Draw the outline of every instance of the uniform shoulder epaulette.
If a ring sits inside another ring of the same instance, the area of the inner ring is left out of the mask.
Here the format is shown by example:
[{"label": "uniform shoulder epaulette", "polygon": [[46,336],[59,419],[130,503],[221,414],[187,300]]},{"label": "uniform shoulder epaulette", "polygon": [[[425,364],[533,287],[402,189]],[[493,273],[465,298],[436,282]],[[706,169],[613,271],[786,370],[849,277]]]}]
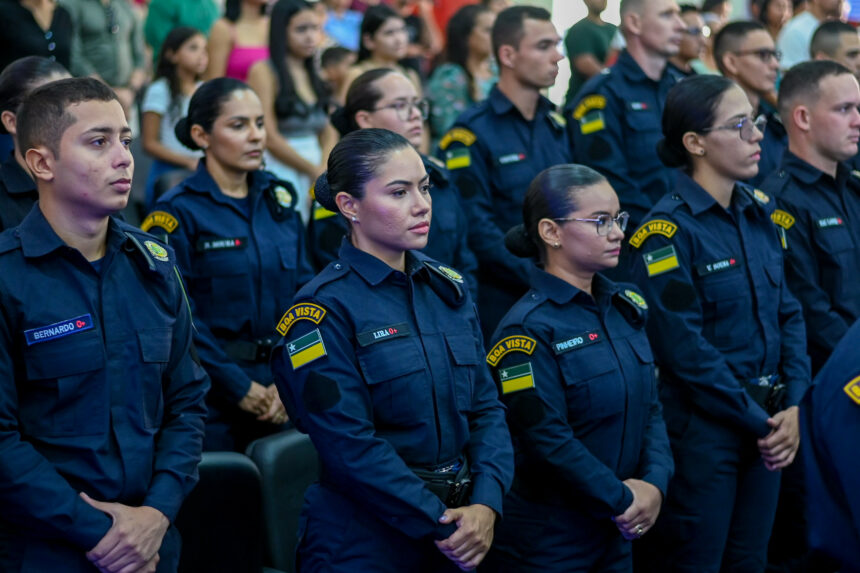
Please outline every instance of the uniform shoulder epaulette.
[{"label": "uniform shoulder epaulette", "polygon": [[634,328],[640,328],[644,325],[647,315],[648,305],[645,299],[636,286],[631,284],[618,283],[619,290],[614,299],[616,308]]},{"label": "uniform shoulder epaulette", "polygon": [[336,260],[324,266],[323,270],[301,288],[295,298],[302,296],[310,297],[318,293],[321,288],[330,283],[343,278],[349,273],[350,267],[348,264],[340,260]]},{"label": "uniform shoulder epaulette", "polygon": [[743,183],[737,183],[738,187],[750,197],[754,202],[763,207],[770,212],[773,208],[771,196],[763,191],[759,189]]},{"label": "uniform shoulder epaulette", "polygon": [[0,234],[0,254],[12,251],[20,247],[21,242],[19,237],[14,230],[8,229],[1,233]]},{"label": "uniform shoulder epaulette", "polygon": [[438,158],[431,156],[422,154],[422,160],[432,183],[437,186],[446,186],[449,182],[449,175],[444,163]]},{"label": "uniform shoulder epaulette", "polygon": [[175,264],[175,257],[171,249],[156,237],[124,222],[118,222],[121,230],[133,246],[133,250],[136,251],[138,259],[143,266],[152,272],[166,276],[173,273],[173,268]]},{"label": "uniform shoulder epaulette", "polygon": [[779,168],[779,169],[767,176],[761,184],[761,190],[769,196],[772,197],[778,197],[782,195],[786,187],[790,185],[793,179],[791,175],[784,168]]},{"label": "uniform shoulder epaulette", "polygon": [[465,302],[467,297],[468,287],[464,278],[459,272],[452,268],[436,261],[418,252],[413,255],[427,268],[430,274],[430,286],[449,306],[456,307],[460,306]]}]

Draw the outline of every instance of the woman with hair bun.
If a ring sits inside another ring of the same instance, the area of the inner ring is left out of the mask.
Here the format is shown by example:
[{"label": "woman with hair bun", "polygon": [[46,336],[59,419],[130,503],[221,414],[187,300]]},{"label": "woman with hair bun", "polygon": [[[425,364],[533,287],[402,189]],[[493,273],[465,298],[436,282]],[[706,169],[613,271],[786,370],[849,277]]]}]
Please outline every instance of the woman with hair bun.
[{"label": "woman with hair bun", "polygon": [[648,306],[634,285],[616,284],[599,273],[617,266],[628,218],[606,178],[588,167],[566,163],[543,170],[531,184],[524,199],[523,224],[513,228],[506,237],[506,247],[520,257],[537,257],[542,264],[530,276],[531,289],[510,309],[495,332],[487,359],[497,378],[516,449],[516,481],[504,504],[505,516],[484,569],[488,571],[632,572],[631,541],[645,534],[656,521],[672,470],[672,460],[658,398],[653,359],[644,328]]},{"label": "woman with hair bun", "polygon": [[[428,102],[420,98],[409,79],[392,69],[378,68],[364,73],[355,80],[348,91],[344,107],[338,109],[332,116],[332,123],[342,135],[364,128],[380,128],[390,130],[403,136],[418,150],[424,138],[424,121],[427,116]],[[450,179],[448,171],[439,160],[420,153],[424,167],[430,177],[434,219],[426,245],[421,251],[428,256],[458,269],[467,282],[474,299],[477,289],[477,261],[467,242],[468,222],[459,200],[459,192]],[[337,257],[337,250],[345,231],[345,221],[316,203],[308,226],[312,253],[318,266],[323,266]]]},{"label": "woman with hair bun", "polygon": [[274,351],[273,366],[278,386],[296,426],[311,437],[321,460],[321,481],[308,489],[300,523],[299,572],[441,572],[473,569],[480,563],[492,542],[494,526],[512,476],[512,451],[503,409],[483,357],[482,337],[474,307],[461,274],[419,252],[426,244],[431,221],[430,181],[420,157],[408,140],[388,130],[369,128],[350,133],[331,151],[327,171],[316,180],[315,195],[321,205],[345,218],[350,231],[335,260],[300,291],[278,325],[284,339]]},{"label": "woman with hair bun", "polygon": [[657,149],[665,165],[680,168],[674,189],[657,203],[630,239],[631,278],[640,286],[652,310],[648,330],[660,370],[661,399],[676,466],[661,520],[642,547],[643,571],[765,571],[769,536],[774,520],[781,470],[793,462],[799,443],[797,404],[809,383],[810,373],[801,308],[784,283],[781,240],[770,218],[774,205],[770,196],[741,182],[757,175],[765,118],[752,116],[753,110],[742,89],[729,80],[718,76],[694,76],[676,84],[668,94],[662,120],[664,138]]},{"label": "woman with hair bun", "polygon": [[247,85],[235,79],[219,78],[202,83],[190,100],[187,116],[181,119],[175,128],[177,139],[191,150],[203,150],[204,156],[195,173],[161,197],[141,227],[146,231],[167,235],[187,284],[195,319],[194,341],[202,363],[211,378],[212,388],[207,397],[209,412],[203,449],[243,451],[252,440],[283,429],[288,418],[274,386],[269,363],[270,351],[279,338],[275,326],[298,288],[311,278],[312,272],[305,250],[303,227],[296,209],[296,192],[291,185],[260,169],[266,141],[261,101]]}]

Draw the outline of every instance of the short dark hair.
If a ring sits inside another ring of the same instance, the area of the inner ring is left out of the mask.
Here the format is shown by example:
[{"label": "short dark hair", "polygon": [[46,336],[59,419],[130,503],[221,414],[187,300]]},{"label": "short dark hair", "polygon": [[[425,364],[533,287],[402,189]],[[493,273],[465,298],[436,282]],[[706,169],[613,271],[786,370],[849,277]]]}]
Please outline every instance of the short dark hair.
[{"label": "short dark hair", "polygon": [[390,154],[401,149],[413,149],[412,145],[402,136],[386,129],[369,128],[355,131],[343,137],[330,153],[327,164],[327,171],[317,178],[314,188],[315,199],[325,208],[336,213],[340,211],[334,198],[340,193],[344,192],[358,199],[364,198],[364,188],[368,181],[373,179]]},{"label": "short dark hair", "polygon": [[22,155],[29,149],[42,145],[47,146],[55,156],[59,158],[59,145],[65,131],[76,122],[76,117],[68,110],[71,105],[92,101],[110,102],[118,99],[115,93],[104,83],[93,78],[86,77],[57,80],[44,85],[32,91],[21,104],[17,116],[17,137]]},{"label": "short dark hair", "polygon": [[[0,74],[0,113],[7,111],[16,112],[24,99],[36,83],[56,75],[68,75],[68,71],[59,62],[38,56],[28,56],[11,62]],[[0,133],[8,133],[0,122]]]},{"label": "short dark hair", "polygon": [[543,263],[546,259],[546,247],[539,234],[538,227],[540,220],[546,218],[551,219],[562,218],[578,208],[577,199],[580,191],[605,181],[606,177],[588,166],[576,164],[560,164],[545,169],[539,173],[531,183],[524,198],[522,211],[524,224],[515,226],[505,236],[505,246],[514,254],[521,257],[538,257]]},{"label": "short dark hair", "polygon": [[376,108],[377,103],[385,96],[375,84],[379,80],[390,74],[399,73],[389,68],[376,68],[363,73],[350,84],[343,106],[334,111],[331,117],[331,122],[341,135],[346,135],[360,129],[355,119],[355,115],[360,111],[370,111]]},{"label": "short dark hair", "polygon": [[697,6],[690,4],[679,4],[680,14],[692,13],[692,12],[696,13],[700,13],[701,11]]},{"label": "short dark hair", "polygon": [[724,94],[736,84],[731,80],[722,76],[706,74],[691,76],[679,82],[669,90],[663,111],[662,120],[663,139],[658,142],[657,149],[658,156],[667,167],[682,167],[688,170],[691,166],[690,156],[683,143],[683,135],[688,132],[700,132],[713,126],[716,119],[716,110]]},{"label": "short dark hair", "polygon": [[494,54],[498,61],[501,47],[507,45],[518,48],[524,34],[524,20],[529,19],[544,21],[551,21],[551,14],[545,9],[533,6],[524,5],[510,7],[500,12],[497,16],[492,31],[492,42]]},{"label": "short dark hair", "polygon": [[723,56],[728,53],[737,51],[748,34],[757,30],[767,31],[765,27],[761,22],[750,20],[738,21],[727,23],[715,36],[713,42],[713,49],[714,59],[721,73],[726,74],[726,72],[723,61]]},{"label": "short dark hair", "polygon": [[808,100],[818,98],[821,80],[826,77],[846,74],[851,75],[850,71],[842,65],[836,62],[828,60],[813,60],[800,63],[789,69],[785,74],[781,82],[778,97],[778,108],[780,114],[786,121],[790,121],[791,109],[796,104],[798,99]]},{"label": "short dark hair", "polygon": [[191,136],[191,127],[198,124],[207,133],[211,133],[213,124],[220,114],[224,104],[234,92],[244,90],[253,91],[248,85],[234,78],[219,77],[202,83],[195,91],[189,103],[188,110],[188,115],[180,119],[175,126],[174,132],[180,143],[192,150],[201,149]]},{"label": "short dark hair", "polygon": [[371,55],[370,50],[365,46],[364,37],[368,36],[372,37],[388,20],[393,18],[403,20],[402,16],[390,6],[386,4],[379,4],[370,7],[365,11],[360,28],[359,49],[357,59],[360,62],[368,59]]},{"label": "short dark hair", "polygon": [[850,24],[837,20],[835,21],[826,21],[819,26],[814,33],[811,39],[809,51],[812,58],[818,53],[823,53],[832,58],[834,58],[839,47],[839,36],[842,34],[858,34],[858,30]]},{"label": "short dark hair", "polygon": [[711,12],[715,10],[719,5],[727,3],[730,0],[704,0],[701,10],[703,12]]},{"label": "short dark hair", "polygon": [[336,45],[325,49],[322,53],[320,62],[321,68],[326,68],[331,65],[336,65],[342,62],[350,55],[354,53],[352,50],[342,46]]}]

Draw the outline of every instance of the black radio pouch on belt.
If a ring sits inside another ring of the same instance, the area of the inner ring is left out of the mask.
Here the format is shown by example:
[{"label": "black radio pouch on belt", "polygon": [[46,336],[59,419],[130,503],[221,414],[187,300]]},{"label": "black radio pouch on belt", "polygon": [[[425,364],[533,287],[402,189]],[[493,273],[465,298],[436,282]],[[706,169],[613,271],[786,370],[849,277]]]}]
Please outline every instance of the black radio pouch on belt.
[{"label": "black radio pouch on belt", "polygon": [[412,468],[414,473],[423,480],[432,493],[438,497],[448,508],[461,507],[466,503],[471,492],[472,480],[468,462],[465,458],[458,470],[444,471],[435,471]]}]

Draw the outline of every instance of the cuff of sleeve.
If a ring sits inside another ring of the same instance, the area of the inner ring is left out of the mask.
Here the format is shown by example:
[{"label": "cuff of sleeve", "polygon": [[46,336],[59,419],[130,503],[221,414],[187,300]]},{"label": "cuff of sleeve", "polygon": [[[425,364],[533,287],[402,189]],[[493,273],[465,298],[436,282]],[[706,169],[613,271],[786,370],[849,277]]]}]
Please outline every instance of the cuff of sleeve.
[{"label": "cuff of sleeve", "polygon": [[658,468],[650,468],[646,474],[640,479],[656,487],[662,494],[665,501],[667,495],[668,485],[670,478],[670,472],[664,468]]},{"label": "cuff of sleeve", "polygon": [[247,394],[251,387],[251,380],[238,366],[232,365],[232,367],[223,370],[217,373],[217,377],[210,374],[213,388],[217,393],[224,395],[229,402],[233,404],[238,404]]},{"label": "cuff of sleeve", "polygon": [[172,477],[166,474],[156,474],[142,505],[155,508],[165,515],[171,524],[173,523],[184,499],[183,489],[179,483]]},{"label": "cuff of sleeve", "polygon": [[803,383],[797,380],[788,382],[786,394],[784,400],[784,408],[798,405],[805,394],[809,387],[809,384]]},{"label": "cuff of sleeve", "polygon": [[622,482],[618,482],[622,489],[622,496],[618,503],[614,506],[613,510],[614,512],[613,517],[624,513],[630,506],[633,502],[634,497],[631,489],[627,485]]},{"label": "cuff of sleeve", "polygon": [[500,516],[502,516],[502,503],[504,495],[503,489],[495,479],[484,474],[473,474],[473,489],[470,498],[470,504],[480,504],[488,506],[492,509]]},{"label": "cuff of sleeve", "polygon": [[113,522],[112,518],[103,512],[92,507],[82,500],[76,502],[77,507],[76,511],[77,515],[73,526],[69,528],[68,533],[69,540],[84,549],[84,551],[90,551],[98,544],[112,526]]}]

